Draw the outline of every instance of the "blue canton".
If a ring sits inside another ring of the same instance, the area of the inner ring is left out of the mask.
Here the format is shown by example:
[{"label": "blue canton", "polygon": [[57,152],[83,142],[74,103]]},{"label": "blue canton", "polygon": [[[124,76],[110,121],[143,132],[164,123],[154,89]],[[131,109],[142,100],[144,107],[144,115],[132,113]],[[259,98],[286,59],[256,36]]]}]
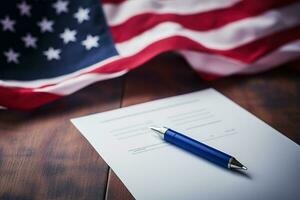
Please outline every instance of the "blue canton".
[{"label": "blue canton", "polygon": [[0,9],[0,35],[1,39],[0,52],[0,79],[5,80],[32,80],[50,78],[68,74],[85,68],[108,58],[118,54],[116,50],[103,13],[100,0],[86,0],[82,1],[78,0],[17,0],[13,1],[5,1]]}]

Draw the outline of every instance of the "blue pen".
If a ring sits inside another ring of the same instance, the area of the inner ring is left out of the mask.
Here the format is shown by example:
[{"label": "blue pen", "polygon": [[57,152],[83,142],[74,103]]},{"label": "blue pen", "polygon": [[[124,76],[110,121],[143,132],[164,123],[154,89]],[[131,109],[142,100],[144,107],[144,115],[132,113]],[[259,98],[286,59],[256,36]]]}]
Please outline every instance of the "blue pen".
[{"label": "blue pen", "polygon": [[213,148],[193,139],[175,131],[168,128],[162,127],[150,127],[150,129],[162,136],[164,140],[168,142],[184,149],[199,156],[208,160],[216,164],[229,169],[240,169],[247,170],[247,168],[233,157],[216,149]]}]

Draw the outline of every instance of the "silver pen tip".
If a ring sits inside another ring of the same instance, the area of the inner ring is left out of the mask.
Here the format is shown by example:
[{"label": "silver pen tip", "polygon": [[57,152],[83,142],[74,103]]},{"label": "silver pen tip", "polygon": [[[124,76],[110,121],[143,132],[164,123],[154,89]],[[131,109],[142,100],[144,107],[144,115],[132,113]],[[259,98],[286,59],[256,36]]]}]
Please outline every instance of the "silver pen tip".
[{"label": "silver pen tip", "polygon": [[159,127],[151,126],[149,128],[154,131],[158,131],[159,129]]},{"label": "silver pen tip", "polygon": [[247,167],[246,167],[233,157],[230,159],[229,168],[234,169],[240,169],[247,170]]},{"label": "silver pen tip", "polygon": [[153,131],[162,136],[164,135],[167,130],[167,128],[162,127],[150,126],[149,128]]}]

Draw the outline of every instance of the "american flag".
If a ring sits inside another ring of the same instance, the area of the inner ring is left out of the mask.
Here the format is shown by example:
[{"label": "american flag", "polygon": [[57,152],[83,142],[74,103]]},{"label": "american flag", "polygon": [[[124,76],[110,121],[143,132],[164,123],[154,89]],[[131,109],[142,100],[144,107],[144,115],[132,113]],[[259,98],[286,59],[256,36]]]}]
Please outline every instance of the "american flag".
[{"label": "american flag", "polygon": [[292,0],[265,0],[261,1],[247,0],[100,0],[9,0],[2,3],[0,10],[0,106],[4,108],[23,109],[33,109],[74,92],[94,82],[120,76],[147,61],[160,53],[168,51],[175,51],[182,55],[196,71],[200,73],[222,76],[252,73],[263,71],[299,57],[300,53],[300,2]]}]

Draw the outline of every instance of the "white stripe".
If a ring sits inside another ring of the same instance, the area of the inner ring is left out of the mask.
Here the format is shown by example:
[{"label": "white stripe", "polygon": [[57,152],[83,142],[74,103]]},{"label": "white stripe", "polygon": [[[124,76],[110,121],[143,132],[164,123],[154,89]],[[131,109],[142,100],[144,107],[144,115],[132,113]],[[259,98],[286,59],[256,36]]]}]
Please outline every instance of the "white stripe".
[{"label": "white stripe", "polygon": [[220,28],[202,32],[187,29],[179,24],[171,22],[164,22],[129,40],[117,44],[116,47],[119,52],[122,56],[130,56],[135,54],[142,50],[153,43],[173,36],[184,36],[210,49],[227,50],[252,42],[262,37],[300,24],[300,3],[277,10],[274,10],[266,12],[264,14],[234,22]]},{"label": "white stripe", "polygon": [[104,65],[114,61],[120,59],[120,56],[114,56],[102,61],[85,68],[66,75],[54,77],[54,78],[41,79],[29,81],[6,80],[0,80],[0,86],[9,87],[16,87],[33,88],[42,87],[40,86],[54,84],[79,76],[81,74],[86,73],[93,70],[98,68]]},{"label": "white stripe", "polygon": [[224,76],[238,73],[241,74],[245,74],[256,73],[262,71],[264,71],[294,59],[300,57],[300,39],[291,43],[287,44],[283,46],[279,49],[271,53],[260,59],[256,62],[252,64],[247,64],[239,62],[235,60],[226,58],[222,56],[206,54],[193,51],[179,51],[185,57],[188,62],[195,70],[212,74]]},{"label": "white stripe", "polygon": [[46,92],[55,94],[60,95],[67,95],[72,93],[82,88],[95,82],[113,78],[118,77],[126,73],[128,71],[126,70],[120,72],[109,74],[102,74],[96,73],[84,74],[74,78],[61,82],[58,84],[51,86],[43,88],[35,89],[34,92]]},{"label": "white stripe", "polygon": [[203,1],[195,0],[162,0],[164,1],[158,0],[136,0],[134,1],[126,1],[120,4],[104,4],[103,9],[107,19],[107,21],[110,26],[117,25],[124,22],[130,18],[136,15],[147,13],[154,13],[158,14],[171,13],[182,14],[180,15],[198,13],[212,10],[230,7],[241,0],[201,0]]}]

